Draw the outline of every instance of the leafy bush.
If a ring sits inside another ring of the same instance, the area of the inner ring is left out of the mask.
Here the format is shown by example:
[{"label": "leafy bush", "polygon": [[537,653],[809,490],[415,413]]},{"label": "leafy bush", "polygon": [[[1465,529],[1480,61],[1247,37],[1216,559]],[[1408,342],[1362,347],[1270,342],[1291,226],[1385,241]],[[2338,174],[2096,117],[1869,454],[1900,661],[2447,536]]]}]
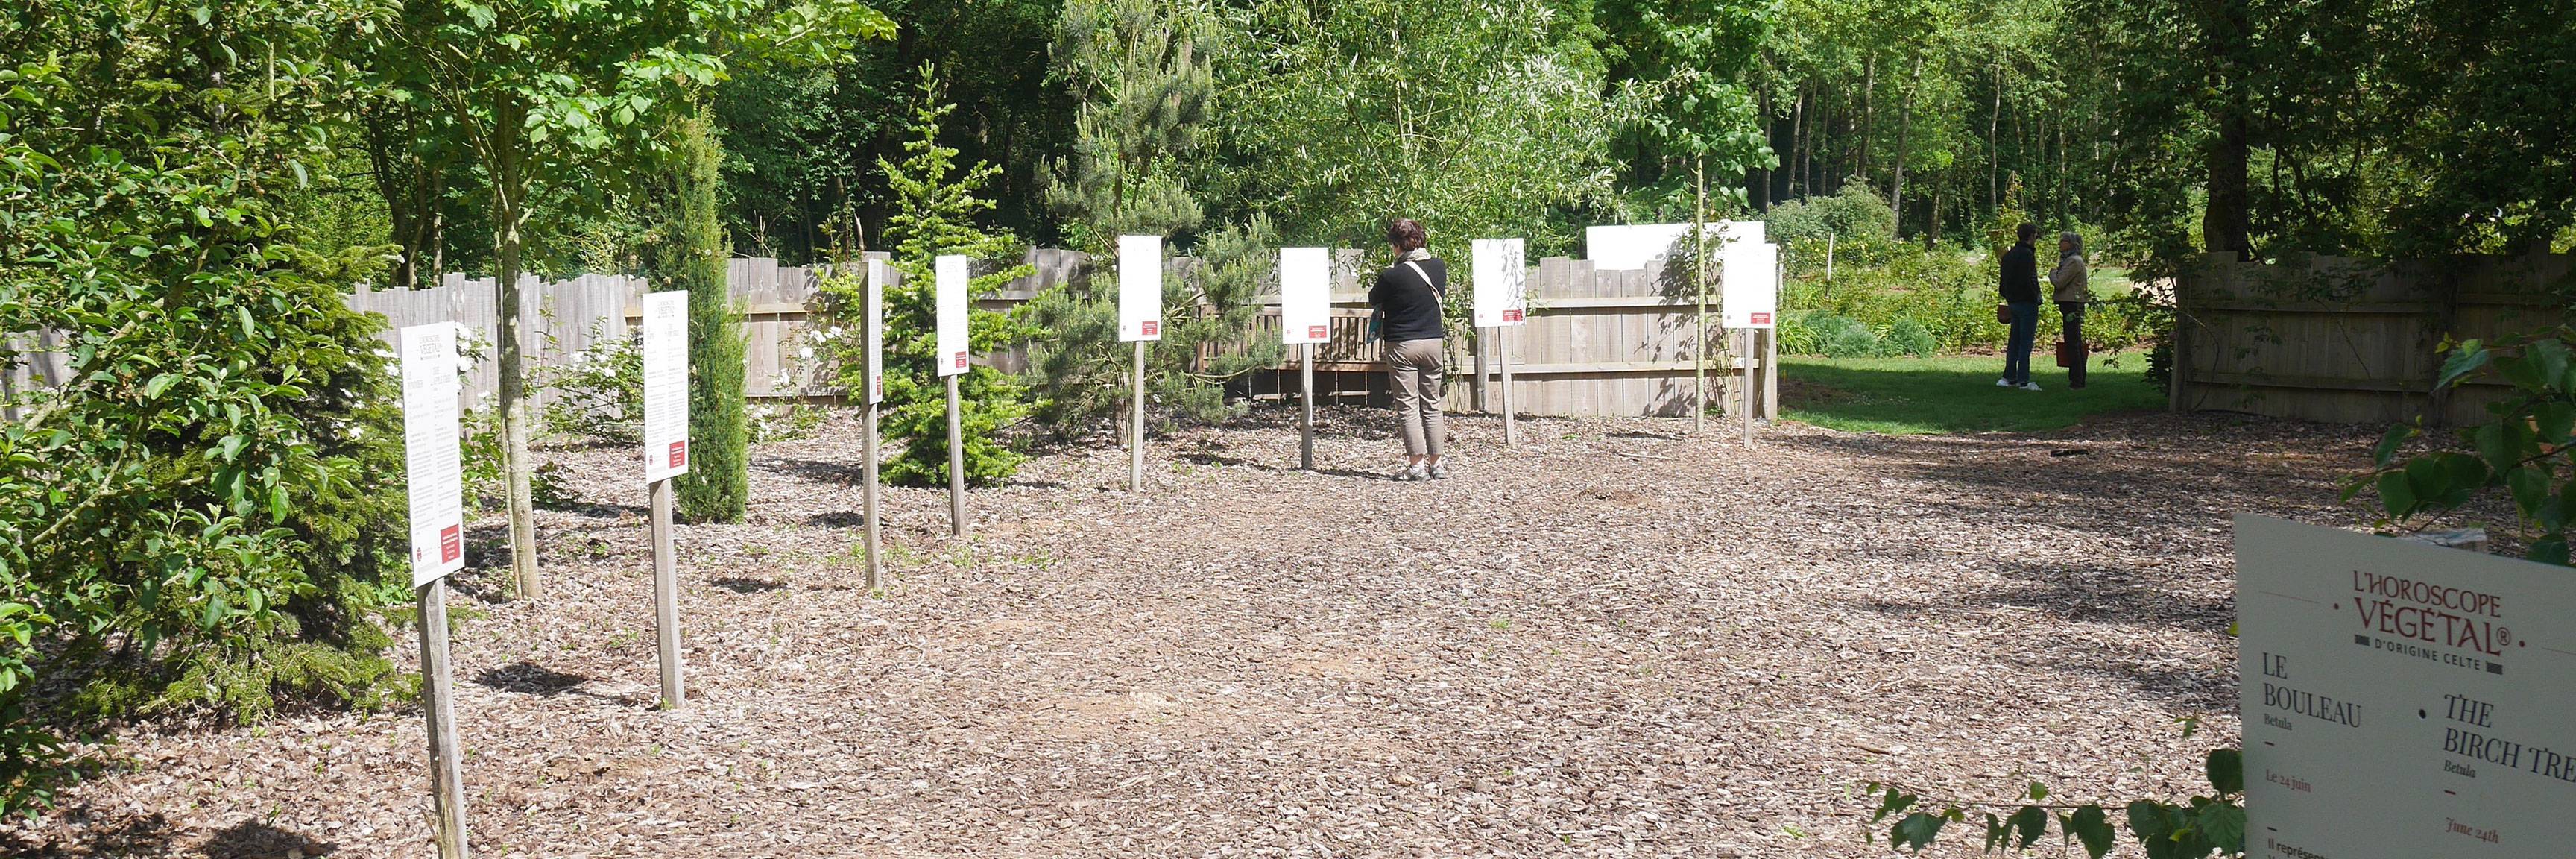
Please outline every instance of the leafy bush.
[{"label": "leafy bush", "polygon": [[533,396],[538,388],[554,391],[556,398],[544,411],[544,424],[548,433],[565,438],[587,438],[606,443],[632,446],[641,442],[642,376],[640,334],[608,336],[605,323],[594,323],[589,346],[573,354],[568,362],[549,367],[539,382],[530,388]]},{"label": "leafy bush", "polygon": [[[350,68],[330,58],[340,28],[363,14],[334,2],[233,4],[211,29],[180,7],[133,7],[115,16],[114,60],[76,51],[50,27],[1,27],[0,182],[11,216],[0,220],[0,332],[56,331],[69,369],[60,388],[12,391],[0,437],[0,813],[46,802],[68,740],[115,718],[184,708],[252,719],[295,701],[380,702],[397,691],[378,614],[407,587],[398,399],[377,319],[348,310],[342,292],[380,261],[375,248],[330,258],[303,248],[287,216],[301,164],[320,163],[348,93]],[[33,0],[32,21],[107,20],[88,2]],[[229,44],[268,46],[282,59],[253,74],[231,67]]]},{"label": "leafy bush", "polygon": [[1911,318],[1898,319],[1881,341],[1885,355],[1906,355],[1916,357],[1928,357],[1939,350],[1939,342],[1929,329]]},{"label": "leafy bush", "polygon": [[[2034,781],[2013,802],[1927,801],[1923,795],[1891,783],[1868,784],[1862,794],[1877,801],[1868,825],[1876,826],[1896,818],[1885,834],[1891,847],[1919,852],[1933,843],[1948,824],[1970,824],[1969,810],[1980,810],[1984,852],[2027,851],[2047,836],[2053,823],[2064,840],[2081,846],[2086,856],[2097,859],[2108,855],[2116,841],[2113,814],[2100,803],[2046,803],[2051,791]],[[2239,748],[2219,748],[2205,756],[2203,770],[2213,792],[2180,802],[2140,799],[2120,808],[2121,821],[2150,859],[2200,859],[2214,854],[2231,857],[2244,855],[2246,818],[2243,803],[2243,761]],[[1865,830],[1869,841],[1876,841],[1876,830]]]},{"label": "leafy bush", "polygon": [[2425,431],[2420,423],[2391,426],[2374,452],[2374,469],[2347,483],[2345,498],[2367,491],[2376,495],[2385,514],[2382,528],[2410,531],[2419,518],[2454,510],[2501,490],[2512,502],[2528,560],[2570,566],[2570,531],[2576,529],[2576,327],[2563,326],[2545,334],[2490,344],[2474,339],[2449,346],[2436,388],[2451,388],[2474,378],[2497,378],[2511,385],[2511,394],[2487,407],[2494,420],[2458,431],[2461,449],[2435,451],[2400,461],[2396,454]]},{"label": "leafy bush", "polygon": [[1881,346],[1878,336],[1859,320],[1829,313],[1813,313],[1806,316],[1806,325],[1815,331],[1818,340],[1817,352],[1831,358],[1866,358],[1880,356]]}]

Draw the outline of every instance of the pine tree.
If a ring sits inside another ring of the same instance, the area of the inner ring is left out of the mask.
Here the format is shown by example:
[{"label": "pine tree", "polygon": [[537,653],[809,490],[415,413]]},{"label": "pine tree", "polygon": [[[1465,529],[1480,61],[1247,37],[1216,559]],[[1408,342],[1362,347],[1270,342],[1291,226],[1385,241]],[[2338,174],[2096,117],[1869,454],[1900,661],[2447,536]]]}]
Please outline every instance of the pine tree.
[{"label": "pine tree", "polygon": [[689,472],[677,478],[674,486],[679,517],[692,522],[741,522],[746,514],[748,425],[745,410],[745,346],[730,299],[726,260],[728,255],[718,219],[717,194],[722,153],[704,109],[681,120],[672,141],[675,169],[655,191],[661,224],[642,256],[648,279],[656,289],[685,288],[689,293]]},{"label": "pine tree", "polygon": [[[1217,29],[1203,13],[1165,0],[1075,0],[1064,7],[1054,50],[1063,82],[1080,104],[1072,156],[1049,164],[1044,199],[1065,220],[1070,245],[1105,255],[1119,235],[1181,236],[1202,227],[1204,212],[1176,176],[1180,159],[1194,150],[1215,92],[1209,61]],[[1201,242],[1201,266],[1165,280],[1162,340],[1149,352],[1148,385],[1159,418],[1214,419],[1228,414],[1221,387],[1225,378],[1276,361],[1276,344],[1247,356],[1209,362],[1207,345],[1247,339],[1261,285],[1275,279],[1268,257],[1276,239],[1266,218],[1228,226]],[[1042,335],[1028,341],[1030,383],[1040,394],[1039,417],[1059,434],[1076,435],[1099,428],[1120,411],[1132,358],[1118,336],[1114,267],[1104,255],[1091,277],[1050,290],[1030,303],[1027,318]]]},{"label": "pine tree", "polygon": [[[1001,171],[983,162],[957,174],[956,149],[938,144],[942,124],[955,105],[946,102],[934,66],[923,64],[901,162],[877,161],[888,182],[893,210],[884,231],[894,245],[891,264],[902,280],[885,292],[885,434],[905,446],[902,454],[885,464],[885,479],[900,485],[943,486],[947,481],[945,385],[935,372],[936,256],[966,255],[987,271],[973,278],[969,289],[980,296],[1035,271],[1025,263],[995,267],[993,262],[1018,258],[1025,250],[1014,236],[978,228],[974,218],[994,208],[995,202],[976,194]],[[977,365],[960,379],[962,428],[968,484],[982,486],[1009,478],[1025,459],[1001,435],[1027,415],[1026,392],[1011,376]],[[970,313],[970,350],[983,355],[1026,336],[1024,327],[1010,315],[977,309]],[[859,330],[856,314],[863,311],[855,278],[835,278],[825,283],[829,306],[848,330]],[[848,338],[840,362],[844,390],[863,391],[865,359],[858,338]]]}]

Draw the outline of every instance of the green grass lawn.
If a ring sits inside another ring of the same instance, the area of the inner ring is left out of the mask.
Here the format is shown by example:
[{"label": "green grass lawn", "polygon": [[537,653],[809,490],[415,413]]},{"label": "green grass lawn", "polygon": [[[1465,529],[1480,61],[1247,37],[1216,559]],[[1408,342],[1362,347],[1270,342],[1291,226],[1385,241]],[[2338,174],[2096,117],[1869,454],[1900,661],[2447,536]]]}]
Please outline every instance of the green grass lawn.
[{"label": "green grass lawn", "polygon": [[2002,361],[2000,356],[1945,355],[1928,358],[1841,359],[1806,356],[1781,356],[1782,417],[1843,431],[1894,434],[1929,434],[2048,430],[2074,425],[2089,415],[2161,408],[2165,402],[2163,390],[2143,382],[2144,353],[2116,355],[2116,365],[2104,366],[2109,356],[2095,355],[2086,389],[2072,390],[2066,386],[2066,371],[2053,366],[2053,356],[2044,348],[2034,355],[2034,380],[2045,389],[2037,393],[1997,387]]}]

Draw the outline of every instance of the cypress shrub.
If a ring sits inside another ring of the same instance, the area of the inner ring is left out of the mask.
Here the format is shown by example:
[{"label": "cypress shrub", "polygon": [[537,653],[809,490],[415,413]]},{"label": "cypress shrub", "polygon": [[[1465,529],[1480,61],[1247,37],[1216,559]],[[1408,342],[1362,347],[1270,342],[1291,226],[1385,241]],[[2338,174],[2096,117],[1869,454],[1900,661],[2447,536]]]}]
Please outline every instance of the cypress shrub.
[{"label": "cypress shrub", "polygon": [[721,151],[703,108],[684,123],[674,139],[675,170],[659,196],[662,221],[655,241],[648,243],[644,264],[650,281],[659,289],[684,288],[689,292],[689,386],[690,470],[674,482],[678,516],[691,522],[741,522],[747,508],[747,447],[750,436],[745,407],[745,349],[730,298],[726,264],[727,253],[718,219],[717,196]]}]

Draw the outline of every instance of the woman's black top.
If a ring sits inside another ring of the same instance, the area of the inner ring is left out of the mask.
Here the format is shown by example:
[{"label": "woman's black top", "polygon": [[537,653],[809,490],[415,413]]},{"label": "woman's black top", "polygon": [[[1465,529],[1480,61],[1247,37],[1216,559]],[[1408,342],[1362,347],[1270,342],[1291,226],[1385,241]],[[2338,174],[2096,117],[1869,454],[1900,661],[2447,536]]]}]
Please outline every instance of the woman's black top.
[{"label": "woman's black top", "polygon": [[[1381,315],[1381,337],[1391,343],[1444,337],[1442,303],[1446,288],[1446,269],[1443,260],[1431,258],[1417,261],[1412,266],[1399,262],[1380,272],[1369,294],[1371,303]],[[1429,285],[1413,271],[1416,265],[1430,279]]]}]

